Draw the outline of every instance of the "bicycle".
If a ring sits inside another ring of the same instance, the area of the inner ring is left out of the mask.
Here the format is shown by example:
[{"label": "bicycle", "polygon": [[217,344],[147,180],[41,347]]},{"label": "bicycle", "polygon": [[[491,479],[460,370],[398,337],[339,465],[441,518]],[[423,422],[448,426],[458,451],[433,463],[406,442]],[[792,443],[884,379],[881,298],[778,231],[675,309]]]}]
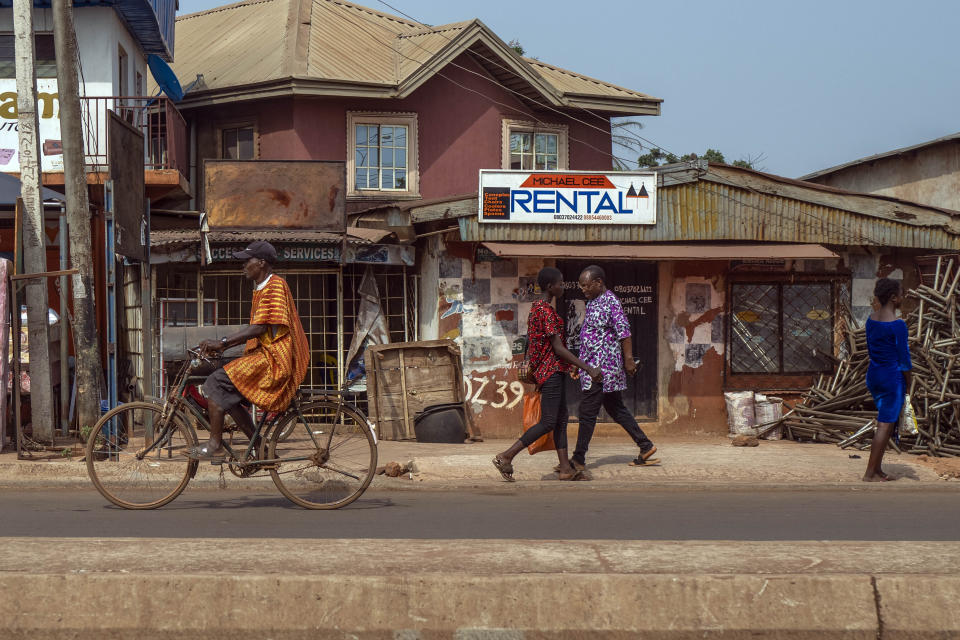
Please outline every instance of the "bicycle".
[{"label": "bicycle", "polygon": [[[310,509],[336,509],[352,503],[366,490],[376,472],[377,456],[377,438],[373,427],[359,409],[344,400],[342,390],[334,393],[309,394],[299,389],[285,412],[263,412],[245,449],[230,447],[233,437],[223,439],[228,454],[224,462],[234,475],[243,478],[267,471],[282,494],[297,505]],[[195,399],[184,392],[188,385],[204,379],[190,375],[191,371],[209,360],[199,350],[188,350],[193,359],[185,363],[164,399],[124,403],[104,414],[89,434],[85,449],[88,474],[97,490],[113,504],[128,509],[155,509],[168,504],[183,492],[198,470],[199,461],[187,457],[187,450],[197,444],[197,428],[210,429],[205,412]]]}]

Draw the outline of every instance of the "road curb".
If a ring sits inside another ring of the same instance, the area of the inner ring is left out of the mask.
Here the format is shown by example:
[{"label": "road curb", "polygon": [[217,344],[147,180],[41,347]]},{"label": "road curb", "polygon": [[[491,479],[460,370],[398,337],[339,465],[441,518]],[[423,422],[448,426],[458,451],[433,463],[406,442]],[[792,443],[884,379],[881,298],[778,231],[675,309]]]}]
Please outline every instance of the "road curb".
[{"label": "road curb", "polygon": [[[491,576],[432,574],[377,576],[332,575],[301,576],[96,574],[92,575],[4,575],[0,575],[0,588],[8,615],[0,638],[93,638],[136,637],[141,640],[193,637],[235,639],[238,634],[262,636],[280,640],[331,636],[414,640],[432,638],[528,639],[602,637],[712,638],[875,639],[880,637],[874,581],[866,575],[817,576],[522,574]],[[960,594],[954,579],[944,599]]]}]

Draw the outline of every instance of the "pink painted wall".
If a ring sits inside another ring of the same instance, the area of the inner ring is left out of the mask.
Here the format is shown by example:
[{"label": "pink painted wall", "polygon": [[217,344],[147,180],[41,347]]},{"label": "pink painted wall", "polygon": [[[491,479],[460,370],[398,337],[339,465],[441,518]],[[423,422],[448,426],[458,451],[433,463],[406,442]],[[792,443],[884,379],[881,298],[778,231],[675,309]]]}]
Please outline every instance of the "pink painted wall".
[{"label": "pink painted wall", "polygon": [[502,119],[507,118],[562,124],[569,126],[569,156],[571,169],[602,170],[611,169],[609,121],[581,111],[572,114],[575,120],[544,109],[531,115],[530,108],[503,87],[489,80],[489,76],[468,55],[457,58],[456,63],[475,73],[449,65],[441,71],[445,77],[435,76],[405,100],[323,98],[296,98],[251,102],[198,110],[192,114],[198,124],[198,158],[217,158],[217,130],[230,123],[256,121],[259,135],[259,160],[346,160],[346,111],[391,111],[414,112],[418,113],[420,189],[423,199],[476,193],[480,168],[500,168]]}]

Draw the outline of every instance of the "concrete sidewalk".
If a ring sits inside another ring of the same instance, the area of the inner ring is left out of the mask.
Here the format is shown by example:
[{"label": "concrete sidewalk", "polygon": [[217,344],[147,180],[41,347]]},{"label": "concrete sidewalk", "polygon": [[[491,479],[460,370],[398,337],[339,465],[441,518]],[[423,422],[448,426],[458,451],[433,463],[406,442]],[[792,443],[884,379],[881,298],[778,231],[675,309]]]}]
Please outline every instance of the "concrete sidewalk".
[{"label": "concrete sidewalk", "polygon": [[960,614],[954,605],[960,594],[960,580],[948,568],[960,561],[955,543],[911,543],[906,554],[903,543],[586,541],[472,540],[308,540],[244,539],[213,541],[156,539],[0,538],[0,590],[5,612],[0,638],[234,638],[240,635],[278,639],[331,637],[400,639],[521,640],[537,638],[847,638],[877,639],[958,637]]},{"label": "concrete sidewalk", "polygon": [[[627,463],[637,455],[637,448],[625,438],[605,438],[594,440],[588,456],[588,467],[595,481],[575,483],[579,487],[607,488],[611,486],[679,486],[822,487],[826,486],[867,487],[861,480],[868,452],[844,450],[830,444],[805,444],[789,441],[761,441],[759,447],[733,447],[727,437],[710,436],[660,437],[656,439],[661,465],[646,467],[631,467]],[[504,440],[465,444],[427,444],[412,442],[381,441],[379,445],[379,467],[393,461],[410,466],[413,471],[397,478],[378,476],[372,486],[383,489],[434,489],[506,486],[490,462],[495,454],[507,448],[512,442]],[[86,465],[76,459],[62,459],[17,461],[15,453],[0,453],[0,487],[45,487],[87,485]],[[959,482],[942,477],[919,457],[889,452],[884,467],[899,483],[876,483],[886,490],[919,485],[950,487]],[[516,483],[509,485],[518,489],[553,486],[558,481],[552,470],[558,459],[552,451],[531,456],[523,451],[514,460]],[[220,486],[220,467],[202,464],[191,486]],[[239,479],[226,472],[222,479],[227,487],[271,485],[269,476]]]}]

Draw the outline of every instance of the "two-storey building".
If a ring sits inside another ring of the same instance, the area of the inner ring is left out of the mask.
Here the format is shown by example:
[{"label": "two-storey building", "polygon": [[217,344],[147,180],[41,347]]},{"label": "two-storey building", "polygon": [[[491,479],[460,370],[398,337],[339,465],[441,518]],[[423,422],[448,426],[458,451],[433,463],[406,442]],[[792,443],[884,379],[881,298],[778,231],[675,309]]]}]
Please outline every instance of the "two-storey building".
[{"label": "two-storey building", "polygon": [[[121,362],[130,363],[118,372],[120,388],[140,390],[145,368],[140,347],[143,337],[140,300],[141,264],[121,257],[108,258],[105,206],[105,184],[111,179],[109,129],[110,112],[118,114],[135,140],[143,138],[143,157],[132,159],[143,171],[143,193],[134,193],[123,202],[134,202],[132,209],[117,212],[118,216],[133,220],[128,238],[117,237],[117,246],[137,244],[141,224],[146,224],[145,197],[153,203],[185,201],[191,192],[188,182],[187,129],[182,116],[170,98],[161,94],[147,94],[152,67],[162,66],[173,59],[176,0],[78,0],[73,3],[73,19],[77,45],[84,151],[90,205],[90,217],[101,353],[114,353],[107,345],[108,326],[115,327]],[[42,180],[45,187],[62,193],[64,185],[57,69],[51,3],[39,0],[33,2]],[[11,1],[0,2],[0,172],[19,175],[13,11]],[[67,248],[65,228],[55,211],[48,208],[45,220],[48,270],[58,270]],[[0,253],[14,255],[14,213],[12,209],[0,213]],[[108,260],[114,260],[117,286],[110,289],[116,296],[115,314],[108,318],[107,291]],[[49,278],[50,307],[62,313],[57,285],[68,286]]]},{"label": "two-storey building", "polygon": [[[286,260],[281,268],[293,288],[310,339],[313,361],[307,384],[315,387],[333,384],[343,374],[345,349],[352,333],[359,281],[368,265],[374,265],[392,340],[423,338],[438,322],[420,318],[421,300],[438,296],[436,277],[423,276],[423,265],[436,266],[422,253],[430,247],[411,222],[409,207],[460,199],[477,191],[478,172],[483,168],[608,169],[612,166],[610,116],[659,114],[660,99],[521,56],[478,19],[434,27],[340,0],[257,0],[178,17],[176,32],[178,55],[173,67],[181,79],[203,77],[179,105],[188,123],[198,185],[195,207],[205,212],[215,207],[202,186],[221,161],[258,161],[270,172],[282,161],[293,171],[304,161],[338,161],[345,164],[345,207],[349,217],[346,238],[287,229],[295,215],[295,198],[289,215],[263,219],[261,230],[212,230],[206,235],[213,263],[201,271],[183,259],[202,259],[196,232],[156,234],[154,254],[159,261],[166,250],[176,260],[158,272],[157,295],[162,323],[178,321],[165,308],[204,324],[242,322],[250,292],[230,285],[238,269],[225,249],[257,236],[276,242]],[[239,205],[255,218],[265,203],[254,198]],[[404,203],[403,212],[383,206]]]}]

